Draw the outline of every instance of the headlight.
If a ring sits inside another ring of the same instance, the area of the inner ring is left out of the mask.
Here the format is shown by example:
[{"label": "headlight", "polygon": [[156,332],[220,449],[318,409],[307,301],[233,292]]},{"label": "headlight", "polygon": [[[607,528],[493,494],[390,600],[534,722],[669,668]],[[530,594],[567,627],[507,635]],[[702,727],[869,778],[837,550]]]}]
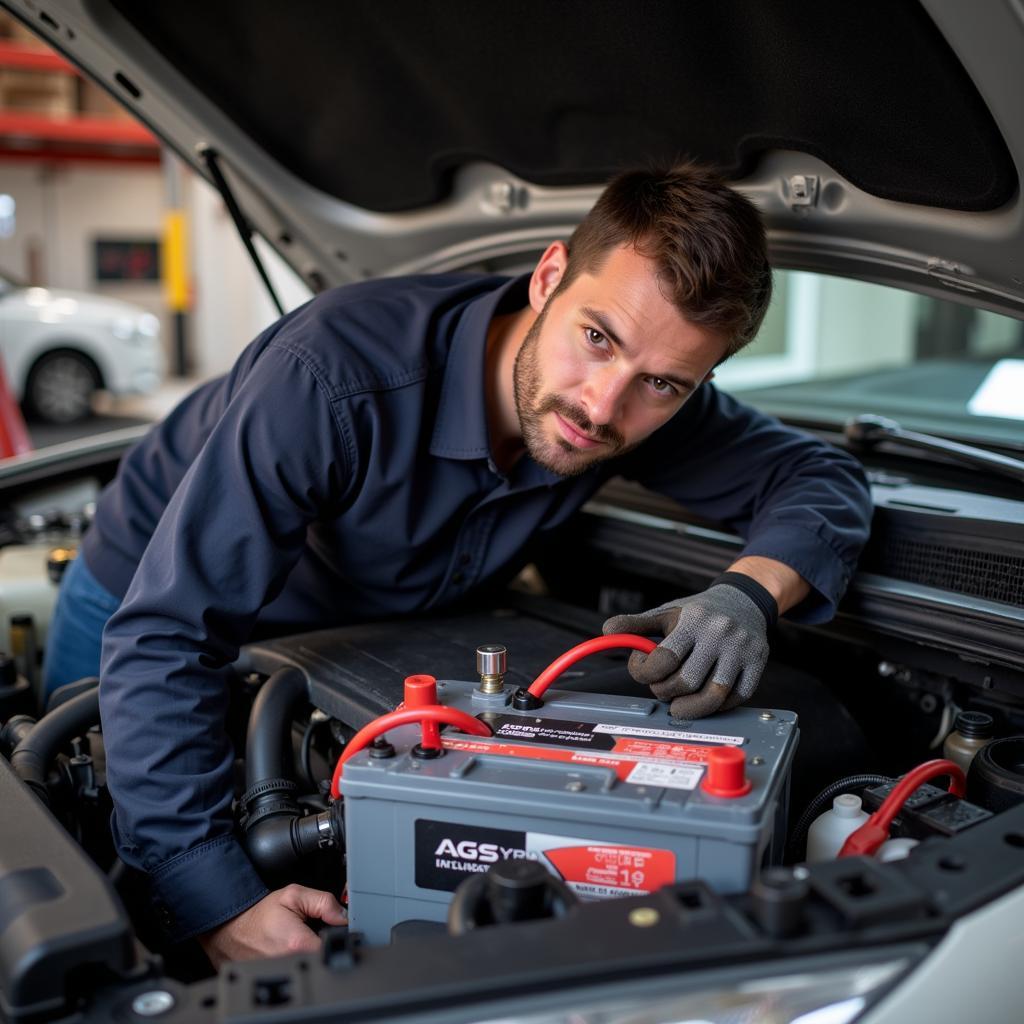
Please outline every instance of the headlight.
[{"label": "headlight", "polygon": [[159,318],[152,314],[147,313],[140,317],[138,321],[137,328],[139,334],[146,337],[155,338],[159,333],[160,325]]},{"label": "headlight", "polygon": [[111,325],[112,334],[120,340],[130,341],[140,345],[149,345],[159,334],[160,323],[158,317],[152,314],[147,313],[137,317],[125,316],[116,318]]},{"label": "headlight", "polygon": [[114,336],[121,340],[128,340],[134,335],[136,327],[135,318],[124,316],[116,318],[112,323],[111,329]]},{"label": "headlight", "polygon": [[742,982],[734,986],[673,995],[652,993],[650,1000],[604,1001],[560,1011],[482,1019],[479,1024],[550,1024],[850,1024],[887,991],[894,980],[911,966],[907,959],[877,964],[868,964],[819,972],[775,976]]}]

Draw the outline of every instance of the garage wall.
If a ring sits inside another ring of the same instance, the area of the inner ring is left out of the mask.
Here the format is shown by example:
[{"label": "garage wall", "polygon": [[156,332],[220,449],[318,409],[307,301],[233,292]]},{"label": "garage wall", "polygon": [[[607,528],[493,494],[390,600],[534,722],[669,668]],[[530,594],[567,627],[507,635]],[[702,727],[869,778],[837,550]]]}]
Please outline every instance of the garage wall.
[{"label": "garage wall", "polygon": [[[94,277],[93,244],[96,237],[161,237],[164,204],[164,177],[160,166],[70,163],[44,164],[0,160],[0,193],[12,195],[16,202],[16,231],[12,237],[0,238],[0,267],[20,278],[51,287],[88,291],[132,302],[161,317],[164,343],[169,355],[174,332],[159,282],[97,282]],[[241,348],[278,317],[218,195],[202,180],[185,171],[182,193],[189,229],[193,302],[189,331],[194,376],[201,378],[228,370]],[[261,253],[286,308],[292,308],[309,298],[309,290],[271,250],[261,246]]]},{"label": "garage wall", "polygon": [[0,237],[0,268],[24,280],[31,276],[30,264],[33,250],[41,255],[46,246],[47,228],[45,217],[47,187],[41,179],[40,169],[36,165],[12,161],[0,161],[0,194],[9,194],[16,200],[16,229],[14,234],[8,237]]},{"label": "garage wall", "polygon": [[[201,179],[190,175],[187,191],[190,214],[192,269],[195,291],[192,323],[194,370],[196,376],[203,378],[227,371],[242,348],[279,317],[244,247],[218,194]],[[269,247],[257,240],[258,251],[285,309],[291,309],[305,301],[311,294],[308,288]]]}]

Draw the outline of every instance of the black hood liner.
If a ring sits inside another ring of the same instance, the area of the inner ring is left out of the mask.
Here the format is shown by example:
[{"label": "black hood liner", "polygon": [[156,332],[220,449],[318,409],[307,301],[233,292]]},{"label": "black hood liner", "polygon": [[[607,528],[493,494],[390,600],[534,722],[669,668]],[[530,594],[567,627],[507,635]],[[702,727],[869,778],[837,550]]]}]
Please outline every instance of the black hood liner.
[{"label": "black hood liner", "polygon": [[490,161],[531,182],[547,185],[596,184],[623,167],[689,157],[716,164],[733,180],[745,177],[765,149],[803,150],[824,160],[857,186],[882,198],[961,210],[989,210],[1013,196],[1018,176],[1002,138],[973,84],[924,10],[911,0],[699,0],[508,0],[499,4],[488,0],[327,0],[214,0],[210,2],[149,3],[115,0],[114,7],[205,94],[286,168],[321,190],[364,208],[390,212],[425,206],[446,197],[454,171],[469,161]]}]

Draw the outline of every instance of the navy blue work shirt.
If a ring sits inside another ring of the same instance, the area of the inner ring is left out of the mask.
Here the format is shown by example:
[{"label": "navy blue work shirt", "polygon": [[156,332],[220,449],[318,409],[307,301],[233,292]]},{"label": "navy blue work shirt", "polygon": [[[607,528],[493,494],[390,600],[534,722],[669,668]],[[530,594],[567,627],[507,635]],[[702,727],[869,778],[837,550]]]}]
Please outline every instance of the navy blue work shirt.
[{"label": "navy blue work shirt", "polygon": [[503,476],[490,459],[484,393],[485,342],[492,315],[525,307],[527,281],[485,276],[437,275],[361,283],[327,292],[277,322],[246,348],[229,374],[198,388],[126,455],[82,547],[88,566],[101,583],[124,600],[104,632],[100,697],[116,845],[124,861],[149,873],[155,897],[170,910],[170,935],[178,940],[211,929],[246,909],[268,892],[232,831],[232,751],[223,725],[228,693],[225,676],[241,645],[254,635],[363,621],[442,607],[519,564],[528,543],[563,525],[604,482],[617,473],[671,496],[696,513],[731,525],[747,538],[744,554],[772,557],[796,569],[815,589],[794,616],[810,622],[827,619],[844,590],[869,529],[869,497],[860,467],[848,456],[702,384],[674,418],[632,453],[564,480],[524,456]]}]

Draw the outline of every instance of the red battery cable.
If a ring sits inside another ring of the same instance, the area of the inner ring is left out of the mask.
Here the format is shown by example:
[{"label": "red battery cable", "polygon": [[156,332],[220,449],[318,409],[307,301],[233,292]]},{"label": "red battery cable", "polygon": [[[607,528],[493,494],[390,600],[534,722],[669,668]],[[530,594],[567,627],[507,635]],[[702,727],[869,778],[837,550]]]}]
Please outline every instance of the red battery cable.
[{"label": "red battery cable", "polygon": [[[430,727],[439,724],[453,725],[470,734],[490,737],[493,732],[486,724],[464,712],[438,704],[402,707],[373,721],[358,732],[348,744],[338,761],[332,779],[331,796],[336,799],[340,796],[340,783],[344,763],[386,731],[399,726],[419,723],[423,727],[425,746],[435,746],[436,731]],[[566,669],[588,655],[609,649],[630,648],[649,653],[657,646],[655,642],[635,634],[613,634],[584,641],[559,657],[540,674],[529,688],[529,694],[539,698]],[[415,676],[409,679],[424,680],[430,677]]]},{"label": "red battery cable", "polygon": [[594,653],[615,648],[631,648],[648,654],[657,647],[657,643],[645,637],[633,634],[610,634],[585,641],[566,652],[549,665],[527,689],[532,696],[540,698],[564,671],[581,659]]},{"label": "red battery cable", "polygon": [[490,737],[493,731],[483,722],[460,710],[439,705],[433,705],[393,711],[378,718],[356,733],[339,758],[332,779],[331,796],[336,799],[340,796],[339,786],[344,763],[379,736],[393,728],[411,724],[423,724],[427,722],[452,725],[469,734]]},{"label": "red battery cable", "polygon": [[950,777],[949,792],[962,799],[965,793],[965,777],[961,768],[951,760],[935,759],[917,766],[900,779],[878,809],[861,826],[848,836],[838,854],[839,858],[861,855],[873,855],[889,837],[889,830],[893,821],[912,794],[923,784],[933,778],[945,775]]}]

